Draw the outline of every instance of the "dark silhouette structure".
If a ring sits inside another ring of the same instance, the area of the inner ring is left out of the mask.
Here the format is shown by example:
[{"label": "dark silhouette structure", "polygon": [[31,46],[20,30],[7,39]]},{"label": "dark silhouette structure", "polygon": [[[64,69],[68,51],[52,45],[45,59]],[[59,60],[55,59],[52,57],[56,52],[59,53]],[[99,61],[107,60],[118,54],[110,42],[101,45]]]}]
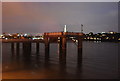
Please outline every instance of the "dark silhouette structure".
[{"label": "dark silhouette structure", "polygon": [[54,43],[59,43],[59,53],[60,51],[59,56],[59,60],[63,60],[59,62],[65,63],[66,61],[66,48],[67,40],[70,40],[70,37],[72,37],[77,40],[76,44],[77,42],[78,52],[78,58],[81,58],[82,56],[82,52],[81,54],[82,48],[82,40],[84,35],[83,33],[69,32],[52,32],[50,33],[44,33],[44,39],[39,40],[25,39],[11,39],[5,40],[4,38],[2,42],[11,43],[11,51],[14,52],[15,48],[15,44],[16,46],[16,51],[18,52],[20,47],[20,43],[22,43],[23,48],[23,52],[25,52],[22,54],[29,55],[31,52],[32,43],[36,43],[36,53],[39,53],[39,47],[40,43],[44,43],[45,45],[45,58],[48,59],[49,57],[49,53],[50,43],[56,42]]}]

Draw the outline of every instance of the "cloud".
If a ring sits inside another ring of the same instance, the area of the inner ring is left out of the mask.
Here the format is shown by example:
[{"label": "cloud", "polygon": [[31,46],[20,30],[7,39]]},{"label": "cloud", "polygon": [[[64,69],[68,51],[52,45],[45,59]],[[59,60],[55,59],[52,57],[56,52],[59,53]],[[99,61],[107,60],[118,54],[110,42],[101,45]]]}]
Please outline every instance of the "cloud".
[{"label": "cloud", "polygon": [[67,24],[68,30],[71,31],[79,31],[80,29],[80,25],[83,24],[84,26],[84,32],[94,31],[95,32],[99,32],[112,30],[117,31],[117,17],[118,19],[117,12],[117,3],[68,3],[44,3],[46,2],[33,3],[21,2],[23,3],[17,2],[19,3],[3,3],[3,31],[6,32],[47,32],[62,31],[65,24]]}]

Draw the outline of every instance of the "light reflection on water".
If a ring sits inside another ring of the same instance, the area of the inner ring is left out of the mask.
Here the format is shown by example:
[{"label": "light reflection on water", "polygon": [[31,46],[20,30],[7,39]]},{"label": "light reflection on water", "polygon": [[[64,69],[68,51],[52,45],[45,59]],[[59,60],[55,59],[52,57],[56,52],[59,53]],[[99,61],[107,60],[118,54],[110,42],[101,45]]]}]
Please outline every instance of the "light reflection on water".
[{"label": "light reflection on water", "polygon": [[63,79],[67,78],[72,79],[117,79],[118,77],[118,44],[120,43],[99,42],[85,42],[84,40],[83,44],[83,48],[82,59],[81,61],[80,59],[78,63],[77,54],[77,46],[73,43],[67,43],[67,59],[66,64],[60,64],[59,61],[59,57],[58,44],[53,43],[53,44],[50,45],[50,58],[47,60],[44,59],[44,44],[40,44],[40,50],[38,54],[36,54],[35,45],[36,44],[32,44],[32,50],[31,55],[27,55],[23,54],[22,50],[22,46],[20,47],[19,54],[14,51],[14,54],[11,53],[10,44],[6,43],[4,43],[2,49],[3,47],[3,78],[6,79],[11,78],[11,79],[15,78],[20,79],[54,79],[56,78]]}]

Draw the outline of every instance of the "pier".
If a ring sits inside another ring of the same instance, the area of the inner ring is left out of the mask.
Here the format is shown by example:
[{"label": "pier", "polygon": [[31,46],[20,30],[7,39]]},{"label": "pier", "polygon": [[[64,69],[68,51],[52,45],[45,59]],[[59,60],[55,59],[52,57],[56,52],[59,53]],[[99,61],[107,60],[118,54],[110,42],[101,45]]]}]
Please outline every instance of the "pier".
[{"label": "pier", "polygon": [[32,43],[36,43],[36,53],[40,53],[39,52],[40,43],[44,43],[45,47],[45,59],[48,59],[49,58],[50,44],[51,43],[58,43],[59,45],[59,58],[60,62],[66,62],[66,56],[67,42],[68,40],[72,40],[71,37],[74,37],[75,40],[77,40],[76,44],[78,51],[78,59],[81,59],[82,57],[82,52],[81,54],[82,50],[82,40],[84,35],[83,33],[69,32],[50,32],[44,33],[44,39],[37,40],[27,39],[9,39],[5,40],[7,39],[2,39],[2,42],[5,43],[11,43],[11,51],[14,52],[16,46],[16,51],[19,52],[20,47],[20,43],[22,43],[22,45],[23,51],[25,55],[29,55],[32,49],[31,50],[32,44]]}]

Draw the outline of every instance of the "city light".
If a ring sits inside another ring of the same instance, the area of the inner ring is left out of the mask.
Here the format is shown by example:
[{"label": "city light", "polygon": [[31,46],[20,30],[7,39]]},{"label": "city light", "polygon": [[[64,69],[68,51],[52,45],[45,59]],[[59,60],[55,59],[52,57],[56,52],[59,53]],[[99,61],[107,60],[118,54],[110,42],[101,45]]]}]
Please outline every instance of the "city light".
[{"label": "city light", "polygon": [[24,36],[27,36],[27,34],[24,34]]},{"label": "city light", "polygon": [[[90,34],[83,34],[85,35],[83,39],[83,40],[96,41],[120,41],[120,33],[114,32],[109,32],[107,33],[103,32],[95,34],[92,32],[88,33]],[[33,35],[25,33],[26,34],[18,33],[8,33],[10,34],[6,33],[2,33],[4,34],[0,35],[0,39],[7,39],[5,40],[12,39],[25,39],[40,40],[44,40],[44,34],[46,35],[46,33],[43,34],[35,34]],[[58,34],[56,35],[60,35],[63,33],[59,32],[53,32],[48,34],[52,36]],[[76,37],[71,37],[73,36],[67,38],[74,40],[72,41],[76,42]],[[73,34],[73,32],[65,32],[68,34]],[[60,38],[60,37],[58,37],[57,39],[59,42]]]}]

